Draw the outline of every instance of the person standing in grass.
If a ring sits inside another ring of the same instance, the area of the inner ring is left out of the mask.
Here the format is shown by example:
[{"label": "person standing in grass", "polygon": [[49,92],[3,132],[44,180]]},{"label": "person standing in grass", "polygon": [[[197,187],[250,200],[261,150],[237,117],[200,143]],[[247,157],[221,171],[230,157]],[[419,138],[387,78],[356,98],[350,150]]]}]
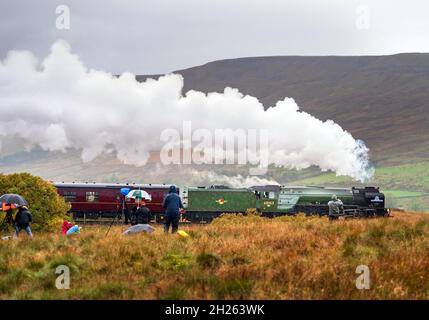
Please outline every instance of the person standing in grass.
[{"label": "person standing in grass", "polygon": [[343,203],[340,199],[339,200],[335,194],[333,195],[332,196],[332,200],[328,202],[329,210],[329,217],[332,221],[333,220],[339,217],[340,214],[343,209]]},{"label": "person standing in grass", "polygon": [[177,193],[177,188],[173,185],[169,187],[169,192],[165,198],[163,203],[163,207],[165,210],[165,216],[166,214],[164,225],[164,229],[165,233],[169,233],[170,224],[172,227],[172,233],[176,233],[178,229],[179,220],[180,214],[180,209],[183,209],[183,205],[180,197]]},{"label": "person standing in grass", "polygon": [[33,239],[33,235],[30,227],[30,223],[34,220],[32,220],[32,216],[30,212],[26,206],[22,206],[20,207],[19,207],[18,211],[15,217],[15,233],[14,237],[17,238],[21,230],[25,230],[29,237]]}]

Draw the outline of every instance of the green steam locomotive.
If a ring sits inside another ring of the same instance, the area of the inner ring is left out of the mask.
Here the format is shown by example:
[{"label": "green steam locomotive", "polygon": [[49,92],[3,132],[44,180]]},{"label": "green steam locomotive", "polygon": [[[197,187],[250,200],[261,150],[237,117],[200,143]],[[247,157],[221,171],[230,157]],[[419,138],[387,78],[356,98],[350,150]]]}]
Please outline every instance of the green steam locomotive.
[{"label": "green steam locomotive", "polygon": [[303,213],[307,215],[327,215],[329,211],[328,204],[334,194],[344,203],[342,215],[346,217],[364,217],[387,216],[389,211],[385,208],[385,196],[377,187],[351,188],[338,188],[311,186],[280,186],[276,185],[256,186],[248,188],[231,188],[220,185],[214,185],[209,187],[187,187],[183,192],[183,198],[186,211],[185,217],[188,221],[206,223],[223,213],[245,213],[250,209],[256,209],[262,216],[273,217],[284,215],[293,215],[299,213]]}]

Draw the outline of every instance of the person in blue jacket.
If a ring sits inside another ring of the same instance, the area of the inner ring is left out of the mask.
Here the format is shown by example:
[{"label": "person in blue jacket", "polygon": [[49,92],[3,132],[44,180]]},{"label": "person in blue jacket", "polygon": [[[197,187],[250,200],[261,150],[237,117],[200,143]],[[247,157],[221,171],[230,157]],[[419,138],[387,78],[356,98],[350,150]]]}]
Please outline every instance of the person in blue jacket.
[{"label": "person in blue jacket", "polygon": [[170,224],[172,227],[172,233],[176,233],[178,229],[178,226],[180,214],[180,209],[183,208],[182,202],[180,197],[177,193],[177,188],[173,185],[169,187],[169,192],[165,198],[163,203],[163,207],[165,210],[165,215],[164,229],[165,233],[169,233]]}]

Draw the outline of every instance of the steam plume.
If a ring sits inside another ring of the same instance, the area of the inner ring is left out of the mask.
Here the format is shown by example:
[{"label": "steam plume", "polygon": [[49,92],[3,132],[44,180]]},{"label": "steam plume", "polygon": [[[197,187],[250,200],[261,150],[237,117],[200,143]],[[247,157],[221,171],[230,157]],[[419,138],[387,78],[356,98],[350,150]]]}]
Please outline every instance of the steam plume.
[{"label": "steam plume", "polygon": [[269,161],[278,166],[301,169],[315,164],[323,170],[331,170],[340,175],[347,175],[359,180],[364,180],[372,176],[368,161],[368,150],[362,141],[355,140],[349,133],[332,121],[323,122],[309,114],[301,111],[293,99],[286,98],[264,112],[264,106],[254,97],[241,94],[237,89],[225,88],[224,93],[205,93],[191,90],[182,96],[183,82],[182,76],[175,74],[165,75],[156,80],[150,79],[142,83],[137,82],[133,74],[125,73],[118,77],[106,72],[89,69],[71,52],[68,43],[58,40],[52,47],[49,55],[41,62],[30,52],[12,50],[0,64],[0,141],[14,136],[27,142],[27,146],[37,146],[50,151],[66,151],[70,148],[82,149],[82,160],[90,161],[107,150],[115,149],[118,158],[126,164],[143,165],[148,161],[150,151],[162,149],[163,144],[160,140],[161,131],[166,128],[180,129],[184,120],[197,124],[199,128],[216,129],[269,129]]}]

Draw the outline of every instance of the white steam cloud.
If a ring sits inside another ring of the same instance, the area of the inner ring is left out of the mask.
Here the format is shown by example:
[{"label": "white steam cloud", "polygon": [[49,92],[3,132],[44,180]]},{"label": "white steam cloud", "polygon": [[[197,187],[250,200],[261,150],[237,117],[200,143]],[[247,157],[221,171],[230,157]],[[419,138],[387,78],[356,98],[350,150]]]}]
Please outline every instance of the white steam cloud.
[{"label": "white steam cloud", "polygon": [[240,175],[230,176],[222,174],[218,174],[214,172],[210,171],[200,171],[192,170],[188,173],[198,180],[200,184],[202,184],[206,186],[215,184],[226,185],[235,188],[239,188],[256,186],[267,185],[280,185],[279,183],[271,178],[264,178],[256,176],[244,176]]},{"label": "white steam cloud", "polygon": [[241,94],[237,89],[225,88],[224,93],[206,93],[191,91],[182,96],[183,80],[181,76],[173,74],[161,77],[157,80],[150,79],[143,83],[137,82],[133,74],[125,73],[118,77],[106,72],[87,69],[75,54],[71,54],[68,43],[59,40],[52,46],[50,54],[40,63],[31,52],[12,50],[0,64],[0,141],[13,136],[22,139],[32,146],[39,146],[45,150],[55,151],[73,148],[81,150],[83,161],[90,161],[102,153],[114,149],[118,158],[126,164],[143,165],[148,161],[150,151],[160,150],[164,145],[160,139],[161,131],[167,128],[181,130],[183,121],[191,121],[194,127],[209,129],[269,129],[269,161],[275,165],[299,169],[317,165],[323,170],[331,170],[340,175],[347,175],[359,180],[364,180],[372,176],[368,161],[368,150],[362,142],[356,140],[346,131],[332,121],[323,122],[307,113],[300,111],[293,99],[286,98],[265,111],[263,105],[254,97]]}]

